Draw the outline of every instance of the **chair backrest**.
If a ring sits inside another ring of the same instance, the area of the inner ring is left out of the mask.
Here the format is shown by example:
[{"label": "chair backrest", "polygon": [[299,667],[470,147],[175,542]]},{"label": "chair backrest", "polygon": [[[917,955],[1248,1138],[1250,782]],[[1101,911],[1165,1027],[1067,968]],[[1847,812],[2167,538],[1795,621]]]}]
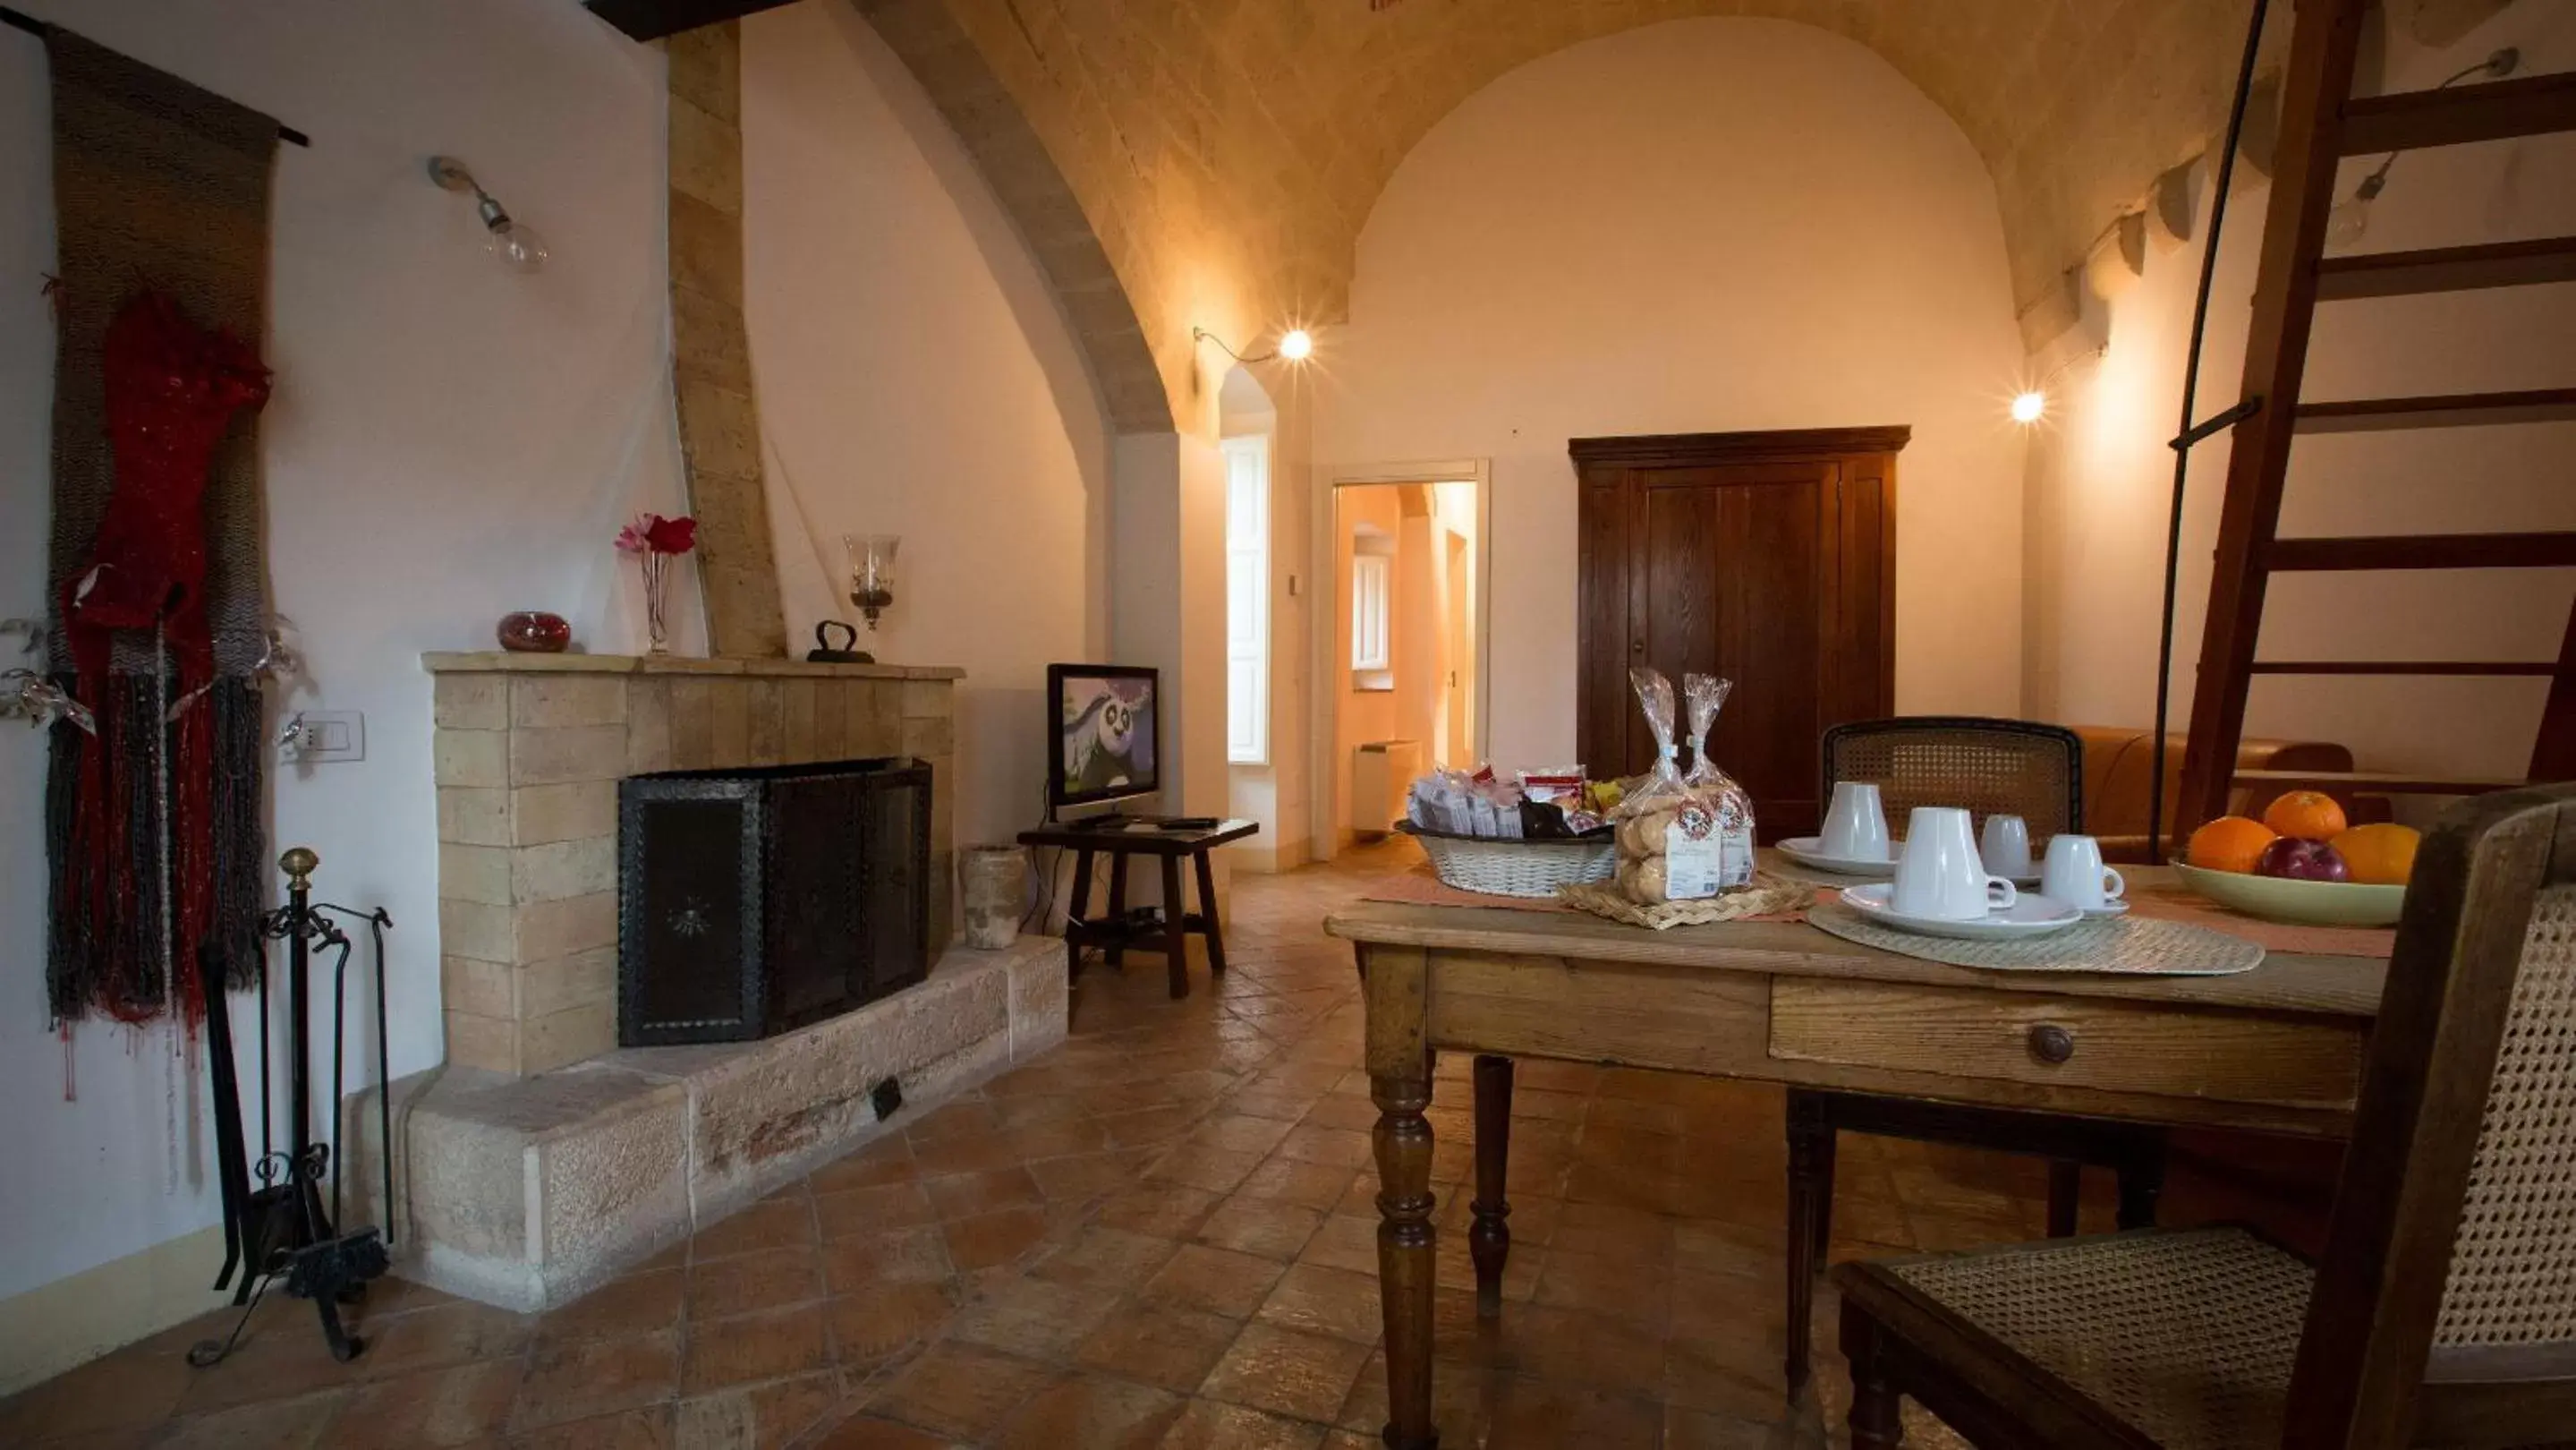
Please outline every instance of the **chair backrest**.
[{"label": "chair backrest", "polygon": [[1829,809],[1833,785],[1842,780],[1877,784],[1892,828],[1902,835],[1908,814],[1917,806],[1966,806],[1980,829],[1989,813],[2022,815],[2035,844],[2054,834],[2083,830],[2081,739],[2071,729],[2033,722],[1981,717],[1920,716],[1845,723],[1828,728],[1822,738],[1822,783],[1818,811]]},{"label": "chair backrest", "polygon": [[2285,1444],[2295,1446],[2528,1445],[2576,1438],[2576,785],[2488,796],[2456,806],[2421,846],[2368,1055],[2356,1121],[2293,1379]]}]

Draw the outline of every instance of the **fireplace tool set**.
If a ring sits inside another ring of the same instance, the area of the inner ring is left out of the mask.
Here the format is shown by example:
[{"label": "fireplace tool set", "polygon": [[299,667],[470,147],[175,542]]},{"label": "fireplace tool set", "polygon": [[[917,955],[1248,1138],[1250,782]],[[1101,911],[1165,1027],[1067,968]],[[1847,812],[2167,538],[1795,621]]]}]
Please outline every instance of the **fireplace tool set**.
[{"label": "fireplace tool set", "polygon": [[[341,1102],[346,1052],[347,976],[353,942],[333,918],[366,921],[371,937],[375,985],[377,1109],[383,1194],[380,1207],[390,1221],[393,1200],[385,995],[384,933],[393,923],[382,908],[366,912],[312,900],[310,877],[320,862],[314,852],[298,846],[279,858],[289,884],[288,903],[260,918],[263,937],[286,943],[285,1008],[289,1023],[285,1139],[281,1147],[271,1119],[270,978],[265,957],[259,962],[258,1005],[260,1156],[248,1159],[245,1099],[236,1074],[230,1008],[221,989],[206,992],[214,1124],[227,1254],[214,1288],[232,1287],[241,1315],[225,1339],[200,1341],[187,1355],[200,1368],[218,1363],[231,1353],[261,1297],[281,1280],[288,1295],[313,1301],[333,1358],[349,1362],[365,1346],[343,1326],[338,1310],[389,1268],[388,1229],[342,1226]],[[334,995],[329,1090],[324,1104],[335,1120],[328,1142],[316,1140],[312,1120],[314,1047],[310,1022],[312,957],[331,956]]]}]

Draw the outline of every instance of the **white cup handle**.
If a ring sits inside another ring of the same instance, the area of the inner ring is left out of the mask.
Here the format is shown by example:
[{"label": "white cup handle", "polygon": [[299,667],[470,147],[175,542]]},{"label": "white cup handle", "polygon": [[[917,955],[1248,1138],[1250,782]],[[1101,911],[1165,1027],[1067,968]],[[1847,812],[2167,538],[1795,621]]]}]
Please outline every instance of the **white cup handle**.
[{"label": "white cup handle", "polygon": [[[1988,876],[1986,880],[1986,893],[1989,910],[2008,910],[2014,907],[2018,898],[2017,888],[2011,880],[1998,876]],[[2000,888],[2000,898],[1996,893]]]},{"label": "white cup handle", "polygon": [[2124,897],[2125,885],[2123,877],[2116,869],[2106,866],[2103,869],[2106,884],[2104,892],[2106,899],[2116,900]]}]

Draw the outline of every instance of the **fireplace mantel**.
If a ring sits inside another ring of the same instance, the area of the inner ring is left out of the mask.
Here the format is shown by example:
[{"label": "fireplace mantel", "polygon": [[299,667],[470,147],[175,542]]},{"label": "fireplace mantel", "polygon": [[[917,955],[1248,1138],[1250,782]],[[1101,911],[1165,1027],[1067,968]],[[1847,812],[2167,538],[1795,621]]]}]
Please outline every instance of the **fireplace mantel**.
[{"label": "fireplace mantel", "polygon": [[933,767],[931,949],[935,960],[950,931],[956,667],[479,651],[426,653],[421,662],[434,680],[434,759],[440,851],[440,953],[448,1062],[523,1077],[594,1057],[615,1045],[617,780],[632,774],[906,755]]}]

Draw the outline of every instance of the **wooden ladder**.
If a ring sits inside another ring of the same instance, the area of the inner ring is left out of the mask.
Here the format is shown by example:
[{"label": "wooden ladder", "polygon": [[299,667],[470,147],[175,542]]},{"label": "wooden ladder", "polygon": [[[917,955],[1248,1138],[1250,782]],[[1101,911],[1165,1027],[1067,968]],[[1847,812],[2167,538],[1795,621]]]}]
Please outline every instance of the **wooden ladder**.
[{"label": "wooden ladder", "polygon": [[2529,771],[2530,780],[2576,779],[2576,609],[2556,659],[2524,662],[2257,660],[2256,648],[2270,575],[2281,572],[2576,567],[2576,532],[2281,538],[2277,529],[2292,441],[2309,434],[2576,420],[2576,388],[2308,403],[2299,400],[2315,308],[2320,302],[2576,281],[2576,237],[2328,258],[2322,255],[2339,159],[2576,129],[2576,75],[2555,74],[2367,98],[2350,97],[2365,0],[2301,0],[2283,84],[2282,115],[2239,403],[2188,438],[2236,418],[2173,842],[2200,822],[2225,813],[2235,787],[2453,795],[2508,789],[2524,781],[2400,774],[2245,771],[2236,768],[2249,688],[2256,675],[2541,676],[2552,681]]}]

